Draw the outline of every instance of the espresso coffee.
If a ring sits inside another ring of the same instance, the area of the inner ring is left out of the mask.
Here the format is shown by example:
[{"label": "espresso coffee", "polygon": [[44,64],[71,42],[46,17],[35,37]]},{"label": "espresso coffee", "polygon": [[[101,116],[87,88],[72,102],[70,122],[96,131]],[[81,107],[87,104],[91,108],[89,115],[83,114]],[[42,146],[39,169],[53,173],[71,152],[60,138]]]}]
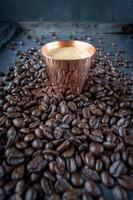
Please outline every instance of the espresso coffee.
[{"label": "espresso coffee", "polygon": [[55,59],[64,60],[79,59],[86,58],[88,55],[88,53],[84,51],[74,47],[64,47],[60,48],[56,48],[52,49],[48,52],[48,56],[53,57]]}]

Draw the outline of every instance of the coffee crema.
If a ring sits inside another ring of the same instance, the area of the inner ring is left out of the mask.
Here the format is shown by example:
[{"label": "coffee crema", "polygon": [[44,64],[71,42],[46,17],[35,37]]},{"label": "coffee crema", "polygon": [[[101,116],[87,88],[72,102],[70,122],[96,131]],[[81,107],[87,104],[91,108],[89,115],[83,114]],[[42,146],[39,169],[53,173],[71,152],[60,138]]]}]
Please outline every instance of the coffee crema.
[{"label": "coffee crema", "polygon": [[77,48],[73,47],[63,47],[59,48],[55,48],[50,50],[49,49],[48,56],[55,58],[53,59],[66,60],[81,59],[88,57],[88,52],[87,52],[83,50],[81,50]]}]

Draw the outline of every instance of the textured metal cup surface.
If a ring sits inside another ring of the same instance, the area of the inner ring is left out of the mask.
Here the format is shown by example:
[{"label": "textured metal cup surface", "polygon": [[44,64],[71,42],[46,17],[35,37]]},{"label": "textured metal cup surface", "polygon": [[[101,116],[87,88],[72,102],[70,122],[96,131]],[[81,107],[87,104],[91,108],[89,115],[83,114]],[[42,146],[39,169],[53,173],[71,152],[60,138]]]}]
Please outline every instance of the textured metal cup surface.
[{"label": "textured metal cup surface", "polygon": [[[91,64],[92,59],[96,51],[95,47],[92,45],[88,43],[80,41],[70,40],[64,40],[62,41],[57,41],[48,43],[41,48],[41,54],[44,56],[47,67],[49,78],[53,88],[56,92],[69,94],[69,93],[77,95],[81,93],[83,86],[88,75],[88,71]],[[55,59],[54,57],[50,57],[48,54],[49,51],[54,48],[60,48],[62,47],[74,47],[84,51],[88,53],[88,54],[89,55],[84,58],[77,59],[63,60]]]}]

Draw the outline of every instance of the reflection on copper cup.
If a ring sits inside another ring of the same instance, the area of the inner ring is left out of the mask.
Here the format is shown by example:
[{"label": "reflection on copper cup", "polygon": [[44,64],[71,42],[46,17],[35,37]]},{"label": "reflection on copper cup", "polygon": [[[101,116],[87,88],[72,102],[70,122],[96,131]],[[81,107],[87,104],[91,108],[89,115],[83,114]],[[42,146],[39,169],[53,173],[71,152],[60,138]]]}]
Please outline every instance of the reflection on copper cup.
[{"label": "reflection on copper cup", "polygon": [[[41,48],[41,52],[45,59],[46,64],[50,81],[55,92],[57,92],[69,94],[69,93],[77,95],[81,93],[84,84],[86,80],[88,75],[88,71],[93,57],[96,51],[95,47],[92,45],[88,43],[80,41],[68,40],[64,40],[62,41],[57,41],[48,43]],[[85,57],[78,59],[70,59],[65,60],[60,59],[60,60],[50,56],[48,52],[53,49],[57,48],[61,48],[64,47],[73,47],[77,48],[81,50],[87,53],[85,53]]]}]

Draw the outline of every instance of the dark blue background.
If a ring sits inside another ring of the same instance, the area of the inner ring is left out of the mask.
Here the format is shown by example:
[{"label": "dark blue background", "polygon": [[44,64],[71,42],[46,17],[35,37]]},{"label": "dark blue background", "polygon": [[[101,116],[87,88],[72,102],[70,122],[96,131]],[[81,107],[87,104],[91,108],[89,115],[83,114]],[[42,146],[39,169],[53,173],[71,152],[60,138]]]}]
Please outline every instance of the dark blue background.
[{"label": "dark blue background", "polygon": [[19,21],[86,21],[107,22],[124,22],[126,23],[133,22],[133,0],[0,0],[0,21],[6,20]]}]

